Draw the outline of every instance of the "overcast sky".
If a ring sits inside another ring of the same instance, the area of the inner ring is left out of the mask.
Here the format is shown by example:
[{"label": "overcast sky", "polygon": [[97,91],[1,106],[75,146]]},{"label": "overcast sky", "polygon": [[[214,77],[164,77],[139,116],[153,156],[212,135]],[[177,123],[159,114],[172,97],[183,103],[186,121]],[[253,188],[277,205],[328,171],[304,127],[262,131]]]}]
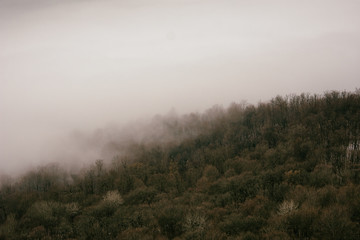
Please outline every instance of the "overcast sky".
[{"label": "overcast sky", "polygon": [[148,118],[156,114],[165,114],[174,108],[179,113],[202,111],[216,104],[225,106],[234,101],[246,100],[251,103],[268,100],[277,95],[306,92],[319,93],[329,90],[345,90],[352,91],[360,85],[360,1],[356,0],[293,0],[276,1],[236,0],[64,0],[0,0],[0,172],[11,173],[22,167],[43,161],[48,144],[76,130],[89,131],[109,125],[121,124],[141,118]]}]

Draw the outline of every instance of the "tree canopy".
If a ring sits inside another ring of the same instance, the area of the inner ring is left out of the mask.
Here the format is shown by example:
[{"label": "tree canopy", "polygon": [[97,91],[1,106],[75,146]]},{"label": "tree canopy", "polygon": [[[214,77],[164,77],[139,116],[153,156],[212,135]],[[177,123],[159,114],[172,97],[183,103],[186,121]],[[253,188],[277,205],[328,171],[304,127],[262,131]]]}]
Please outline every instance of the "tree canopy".
[{"label": "tree canopy", "polygon": [[93,165],[77,173],[70,173],[54,165],[44,166],[28,172],[14,181],[4,181],[0,193],[0,239],[335,239],[360,239],[360,92],[339,92],[334,91],[319,95],[304,94],[273,98],[270,102],[253,105],[232,103],[227,109],[216,105],[202,114],[194,113],[177,117],[156,117],[163,132],[143,141],[133,141],[127,145],[122,154],[114,157],[111,162],[96,160]]}]

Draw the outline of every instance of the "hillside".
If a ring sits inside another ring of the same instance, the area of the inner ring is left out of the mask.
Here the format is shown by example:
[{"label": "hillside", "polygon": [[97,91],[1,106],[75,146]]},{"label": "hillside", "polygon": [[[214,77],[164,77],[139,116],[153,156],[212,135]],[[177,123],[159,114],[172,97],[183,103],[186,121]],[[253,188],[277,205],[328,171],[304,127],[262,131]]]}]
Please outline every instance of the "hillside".
[{"label": "hillside", "polygon": [[216,106],[201,114],[194,113],[178,117],[156,117],[151,134],[140,139],[108,143],[106,147],[120,151],[111,161],[97,160],[89,167],[79,172],[68,172],[54,164],[40,167],[13,181],[3,181],[0,194],[0,239],[217,239],[360,239],[360,91],[354,92],[328,92],[321,95],[304,94],[273,98],[270,102],[253,105],[234,103],[227,108]]}]

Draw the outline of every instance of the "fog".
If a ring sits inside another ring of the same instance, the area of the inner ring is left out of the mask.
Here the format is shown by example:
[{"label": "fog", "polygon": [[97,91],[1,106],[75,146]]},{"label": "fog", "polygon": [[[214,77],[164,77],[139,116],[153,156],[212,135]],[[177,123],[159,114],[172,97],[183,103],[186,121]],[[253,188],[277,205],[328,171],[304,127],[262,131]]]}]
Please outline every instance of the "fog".
[{"label": "fog", "polygon": [[106,142],[122,138],[123,127],[146,121],[157,114],[201,112],[215,104],[227,106],[232,102],[247,101],[254,104],[260,101],[266,101],[276,96],[294,93],[322,93],[329,90],[345,90],[352,91],[359,87],[360,71],[360,1],[354,0],[342,1],[322,0],[300,1],[194,0],[97,0],[0,0],[0,173],[15,174],[43,163],[58,161],[80,165],[101,158],[109,158],[112,153],[104,153],[102,147]]}]

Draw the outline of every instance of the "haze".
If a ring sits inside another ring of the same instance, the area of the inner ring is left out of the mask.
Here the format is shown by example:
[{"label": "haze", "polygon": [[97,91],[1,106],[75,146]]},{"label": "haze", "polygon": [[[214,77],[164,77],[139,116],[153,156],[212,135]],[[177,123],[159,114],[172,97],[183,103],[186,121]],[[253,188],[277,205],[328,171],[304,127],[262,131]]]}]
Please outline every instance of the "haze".
[{"label": "haze", "polygon": [[277,95],[306,92],[319,93],[329,90],[345,90],[352,91],[359,87],[360,67],[360,1],[311,0],[307,1],[276,1],[146,0],[98,0],[0,0],[0,173],[13,174],[40,163],[55,161],[92,161],[102,157],[95,143],[84,148],[75,143],[79,136],[91,135],[98,128],[120,127],[129,122],[150,118],[156,114],[166,114],[173,108],[178,114],[203,111],[215,104],[226,106],[234,101],[246,100],[254,105],[259,101],[266,101]]}]

